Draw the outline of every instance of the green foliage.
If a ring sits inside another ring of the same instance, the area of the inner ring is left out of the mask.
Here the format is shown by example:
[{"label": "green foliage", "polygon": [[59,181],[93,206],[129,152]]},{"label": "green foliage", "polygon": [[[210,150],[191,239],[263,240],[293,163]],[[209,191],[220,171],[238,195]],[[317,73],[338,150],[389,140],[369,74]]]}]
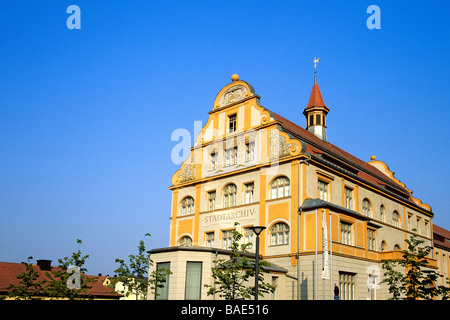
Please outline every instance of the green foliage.
[{"label": "green foliage", "polygon": [[[383,269],[387,271],[384,273],[385,279],[380,283],[387,283],[393,300],[403,299],[410,300],[425,299],[423,300],[439,298],[449,299],[449,288],[441,285],[439,286],[436,285],[438,279],[444,277],[434,270],[427,268],[428,264],[427,258],[432,250],[431,246],[419,247],[426,241],[418,239],[414,234],[410,238],[405,240],[408,246],[406,250],[403,250],[402,261],[393,261],[383,260]],[[397,266],[402,267],[402,270],[406,270],[405,274],[394,269]]]},{"label": "green foliage", "polygon": [[[144,240],[139,240],[138,255],[129,255],[129,265],[122,259],[117,258],[114,262],[119,263],[119,267],[113,272],[117,273],[117,281],[122,282],[125,289],[121,293],[127,295],[135,294],[137,299],[141,297],[147,298],[148,289],[152,290],[156,296],[156,287],[163,288],[166,277],[172,271],[164,269],[155,270],[146,278],[150,267],[153,266],[153,262],[150,258],[150,254],[146,252]],[[144,236],[151,236],[148,232]]]},{"label": "green foliage", "polygon": [[[212,276],[215,282],[214,285],[203,285],[209,289],[206,295],[213,295],[217,293],[222,298],[226,300],[245,299],[251,299],[255,294],[255,287],[248,285],[249,279],[255,276],[255,269],[251,260],[241,253],[248,252],[247,248],[253,244],[250,243],[238,244],[242,238],[242,234],[237,231],[233,231],[233,236],[231,244],[231,252],[229,260],[219,259],[213,261],[215,265],[212,269]],[[275,292],[275,287],[265,282],[263,276],[260,276],[258,283],[258,295],[262,296],[266,293]],[[259,266],[259,273],[262,275],[268,272],[263,268],[271,265],[265,261],[260,261]],[[240,225],[236,221],[235,226]]]},{"label": "green foliage", "polygon": [[[65,257],[62,259],[58,259],[59,265],[50,272],[46,272],[47,280],[44,281],[48,284],[45,287],[44,294],[49,297],[60,299],[92,299],[92,296],[87,294],[87,291],[91,288],[90,283],[97,281],[98,277],[88,277],[84,274],[88,271],[84,266],[89,255],[82,256],[81,250],[79,249],[73,253],[71,257]],[[72,282],[72,278],[77,275],[72,276],[73,273],[69,272],[68,273],[69,267],[75,267],[79,268],[80,284],[80,288],[69,288],[67,281]],[[82,245],[82,240],[78,239],[76,241],[78,245]]]},{"label": "green foliage", "polygon": [[37,281],[38,273],[31,262],[33,258],[32,256],[28,257],[28,261],[23,263],[26,267],[26,271],[18,275],[16,279],[20,279],[19,285],[10,284],[6,289],[12,289],[7,296],[12,297],[19,300],[34,300],[38,299],[42,291],[42,281]]},{"label": "green foliage", "polygon": [[[59,265],[50,271],[45,272],[45,278],[40,279],[37,271],[31,262],[32,256],[28,257],[28,262],[24,263],[27,270],[16,277],[21,280],[18,286],[11,284],[8,288],[12,289],[8,294],[9,297],[13,297],[21,300],[40,299],[44,298],[49,299],[81,299],[92,298],[86,291],[90,288],[89,283],[96,281],[96,277],[88,277],[83,273],[87,271],[83,266],[90,255],[82,256],[81,252],[78,248],[78,251],[73,253],[71,257],[66,257],[58,260]],[[67,284],[72,274],[68,272],[69,267],[77,266],[80,271],[80,288],[76,288],[70,289]],[[77,239],[77,244],[81,245],[83,240]]]}]

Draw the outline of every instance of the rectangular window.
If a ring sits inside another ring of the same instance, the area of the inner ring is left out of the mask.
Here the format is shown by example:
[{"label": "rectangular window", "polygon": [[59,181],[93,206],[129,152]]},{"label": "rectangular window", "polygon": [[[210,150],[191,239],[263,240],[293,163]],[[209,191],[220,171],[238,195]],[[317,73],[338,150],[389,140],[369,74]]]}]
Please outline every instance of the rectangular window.
[{"label": "rectangular window", "polygon": [[430,235],[429,223],[426,219],[425,221],[425,234],[428,238]]},{"label": "rectangular window", "polygon": [[235,114],[228,116],[228,132],[231,133],[236,131],[237,125],[237,115]]},{"label": "rectangular window", "polygon": [[249,204],[253,203],[254,199],[254,183],[248,183],[246,184],[245,185],[245,204]]},{"label": "rectangular window", "polygon": [[214,232],[209,232],[207,233],[206,234],[206,246],[208,247],[212,247],[214,246],[214,242],[215,234]]},{"label": "rectangular window", "polygon": [[351,188],[345,187],[345,191],[344,189],[345,195],[345,208],[350,209],[352,209],[353,203],[353,190]]},{"label": "rectangular window", "polygon": [[341,222],[340,227],[341,225],[341,243],[349,245],[352,245],[352,239],[351,234],[352,224],[344,222]]},{"label": "rectangular window", "polygon": [[343,272],[339,272],[339,289],[340,299],[343,300],[354,300],[355,298],[354,294],[355,290],[355,274]]},{"label": "rectangular window", "polygon": [[[157,287],[156,290],[155,300],[168,300],[169,280],[169,274],[166,274],[165,278],[165,282],[162,283],[163,287]],[[156,268],[158,270],[163,270],[161,269],[170,270],[170,262],[163,262],[161,263],[157,263]]]},{"label": "rectangular window", "polygon": [[253,248],[254,238],[254,233],[252,229],[248,228],[244,228],[244,243],[246,244],[250,243],[250,244],[247,248],[247,249],[251,249]]},{"label": "rectangular window", "polygon": [[421,219],[419,218],[417,218],[417,229],[416,227],[417,231],[416,232],[420,234],[421,232]]},{"label": "rectangular window", "polygon": [[367,229],[368,243],[368,249],[374,251],[376,250],[375,245],[376,247],[376,231],[372,229]]},{"label": "rectangular window", "polygon": [[222,248],[225,249],[230,249],[232,244],[233,235],[233,231],[235,230],[224,230],[226,231],[222,231]]},{"label": "rectangular window", "polygon": [[250,143],[246,143],[246,157],[245,161],[252,161],[254,160],[255,146],[255,142],[248,142]]},{"label": "rectangular window", "polygon": [[217,154],[214,150],[214,152],[210,154],[210,170],[216,170],[217,168]]},{"label": "rectangular window", "polygon": [[314,125],[313,121],[314,117],[313,115],[310,115],[309,120],[309,126],[313,126]]},{"label": "rectangular window", "polygon": [[237,147],[235,147],[226,150],[226,159],[225,166],[237,165]]},{"label": "rectangular window", "polygon": [[321,116],[322,115],[318,114],[316,116],[316,124],[319,125],[321,124]]},{"label": "rectangular window", "polygon": [[210,191],[212,192],[208,192],[208,210],[211,211],[215,210],[215,203],[216,195],[216,191]]},{"label": "rectangular window", "polygon": [[191,262],[187,261],[186,264],[186,270],[185,293],[185,300],[198,300],[201,298],[202,262]]},{"label": "rectangular window", "polygon": [[329,183],[324,182],[320,180],[318,182],[318,193],[319,199],[326,201],[329,201],[329,197],[328,193]]}]

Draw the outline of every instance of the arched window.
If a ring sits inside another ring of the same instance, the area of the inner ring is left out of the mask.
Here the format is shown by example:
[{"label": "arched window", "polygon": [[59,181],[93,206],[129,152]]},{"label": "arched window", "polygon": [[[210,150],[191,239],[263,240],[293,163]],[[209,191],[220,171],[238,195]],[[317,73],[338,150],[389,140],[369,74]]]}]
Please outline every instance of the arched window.
[{"label": "arched window", "polygon": [[365,198],[362,203],[362,212],[364,216],[371,217],[372,215],[372,206],[370,202],[367,198]]},{"label": "arched window", "polygon": [[381,204],[380,209],[380,220],[384,222],[386,221],[386,210],[383,204],[382,206]]},{"label": "arched window", "polygon": [[182,237],[179,241],[179,246],[192,246],[192,238],[188,236],[186,236]]},{"label": "arched window", "polygon": [[397,227],[400,227],[401,225],[400,220],[400,216],[399,214],[395,209],[392,215],[392,224]]},{"label": "arched window", "polygon": [[236,189],[237,191],[236,185],[232,184],[229,184],[225,186],[224,191],[224,208],[232,207],[236,206]]},{"label": "arched window", "polygon": [[181,205],[181,215],[187,215],[194,214],[194,199],[191,197],[186,197],[182,200]]},{"label": "arched window", "polygon": [[277,245],[287,245],[289,242],[289,228],[287,224],[283,223],[277,223],[272,227],[270,231],[271,235],[271,244],[272,246]]},{"label": "arched window", "polygon": [[271,186],[271,199],[275,199],[283,197],[289,196],[290,182],[288,178],[282,176],[277,178],[272,181]]},{"label": "arched window", "polygon": [[381,251],[386,251],[386,242],[383,240],[381,243]]},{"label": "arched window", "polygon": [[401,250],[401,249],[400,245],[396,244],[394,247],[394,250]]}]

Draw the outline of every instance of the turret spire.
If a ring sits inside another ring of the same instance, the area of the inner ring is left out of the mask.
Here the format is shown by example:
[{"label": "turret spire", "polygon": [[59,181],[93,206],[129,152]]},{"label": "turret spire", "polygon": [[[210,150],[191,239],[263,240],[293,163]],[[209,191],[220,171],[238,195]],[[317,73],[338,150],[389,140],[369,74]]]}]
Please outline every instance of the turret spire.
[{"label": "turret spire", "polygon": [[315,135],[321,139],[326,142],[327,141],[326,130],[326,116],[330,109],[325,105],[319,87],[317,83],[317,72],[316,74],[317,63],[319,62],[319,58],[314,58],[314,82],[312,90],[309,101],[303,113],[306,117],[307,123],[307,130],[311,132]]}]

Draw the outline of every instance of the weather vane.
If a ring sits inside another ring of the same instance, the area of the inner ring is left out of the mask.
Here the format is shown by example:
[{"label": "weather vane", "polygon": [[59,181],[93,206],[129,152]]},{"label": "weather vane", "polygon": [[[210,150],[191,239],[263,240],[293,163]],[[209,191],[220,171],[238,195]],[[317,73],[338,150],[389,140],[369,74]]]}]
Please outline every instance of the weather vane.
[{"label": "weather vane", "polygon": [[319,58],[314,58],[314,67],[316,70],[316,64],[319,63]]},{"label": "weather vane", "polygon": [[317,83],[316,66],[318,62],[319,64],[319,58],[314,58],[314,69],[315,67],[314,74],[314,83]]}]

